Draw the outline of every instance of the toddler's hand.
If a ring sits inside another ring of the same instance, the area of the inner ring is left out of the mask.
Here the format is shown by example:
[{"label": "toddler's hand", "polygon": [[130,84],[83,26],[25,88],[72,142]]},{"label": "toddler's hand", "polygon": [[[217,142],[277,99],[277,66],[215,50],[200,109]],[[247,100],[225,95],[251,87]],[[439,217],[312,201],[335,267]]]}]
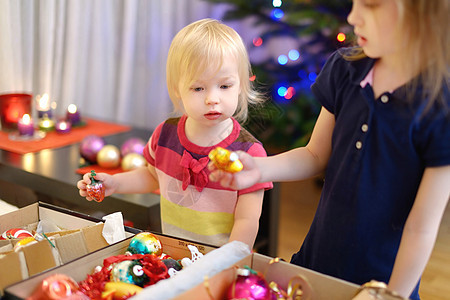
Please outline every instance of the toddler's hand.
[{"label": "toddler's hand", "polygon": [[[106,173],[98,173],[95,175],[95,179],[102,181],[102,183],[105,189],[105,196],[108,196],[114,193],[116,184],[114,179],[113,176]],[[95,200],[97,200],[91,197],[90,197],[87,190],[87,186],[92,183],[91,178],[91,173],[87,173],[83,175],[83,179],[77,182],[77,188],[79,189],[79,193],[81,196],[86,198],[86,200],[90,201]]]},{"label": "toddler's hand", "polygon": [[218,182],[224,187],[229,188],[235,190],[241,190],[252,186],[258,182],[261,176],[260,171],[255,162],[253,157],[247,153],[242,151],[236,151],[243,166],[242,171],[235,173],[226,172],[217,168],[212,161],[208,164],[208,168],[211,172],[209,178],[211,181]]}]

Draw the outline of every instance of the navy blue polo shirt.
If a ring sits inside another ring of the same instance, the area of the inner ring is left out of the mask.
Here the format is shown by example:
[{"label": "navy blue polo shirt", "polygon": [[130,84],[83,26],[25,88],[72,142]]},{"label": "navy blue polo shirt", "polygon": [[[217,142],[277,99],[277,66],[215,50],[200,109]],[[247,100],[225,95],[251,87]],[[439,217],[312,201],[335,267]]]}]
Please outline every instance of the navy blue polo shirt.
[{"label": "navy blue polo shirt", "polygon": [[[299,252],[293,255],[291,262],[320,272],[359,284],[367,282],[373,279],[385,282],[389,280],[405,223],[412,206],[425,168],[450,164],[450,119],[449,110],[445,110],[437,103],[427,110],[420,91],[416,95],[413,100],[407,101],[406,88],[402,87],[390,93],[385,93],[375,100],[371,86],[367,85],[363,88],[359,85],[372,68],[375,60],[368,58],[350,62],[343,59],[336,51],[328,60],[311,88],[317,99],[325,108],[335,116],[335,126],[332,138],[332,153],[327,167],[322,195],[310,230]],[[450,104],[448,87],[443,89],[444,97],[448,109]]]}]

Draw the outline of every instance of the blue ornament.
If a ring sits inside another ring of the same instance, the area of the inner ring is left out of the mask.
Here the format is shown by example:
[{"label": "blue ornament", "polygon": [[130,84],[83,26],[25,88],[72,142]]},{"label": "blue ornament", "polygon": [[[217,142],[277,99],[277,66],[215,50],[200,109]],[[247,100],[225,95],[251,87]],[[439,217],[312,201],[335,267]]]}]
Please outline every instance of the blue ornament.
[{"label": "blue ornament", "polygon": [[142,266],[138,260],[127,260],[114,264],[112,268],[110,277],[112,281],[118,281],[133,284],[138,286],[143,287],[149,282],[149,277],[145,273]]},{"label": "blue ornament", "polygon": [[157,256],[161,255],[163,250],[162,245],[158,238],[150,232],[142,232],[135,235],[131,240],[127,251],[133,254],[153,254]]}]

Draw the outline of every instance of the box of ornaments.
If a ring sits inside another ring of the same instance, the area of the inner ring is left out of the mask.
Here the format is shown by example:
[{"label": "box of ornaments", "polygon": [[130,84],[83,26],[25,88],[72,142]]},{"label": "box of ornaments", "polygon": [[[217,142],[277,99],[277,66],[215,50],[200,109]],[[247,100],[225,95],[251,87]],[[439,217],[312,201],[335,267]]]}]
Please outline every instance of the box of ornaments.
[{"label": "box of ornaments", "polygon": [[366,288],[287,263],[278,259],[251,252],[246,244],[234,241],[217,248],[177,238],[149,232],[141,232],[132,237],[82,257],[57,268],[50,270],[5,288],[5,299],[25,299],[29,300],[42,299],[111,299],[154,300],[175,299],[216,300],[223,299],[282,300],[361,299],[372,299],[374,292],[381,297],[375,299],[396,300],[377,283]]},{"label": "box of ornaments", "polygon": [[28,278],[49,269],[54,268],[87,254],[108,246],[112,242],[132,236],[141,231],[123,226],[118,230],[114,229],[115,236],[105,235],[106,230],[110,231],[110,217],[116,219],[116,214],[108,216],[103,220],[42,202],[38,202],[9,213],[0,216],[0,296],[5,287]]},{"label": "box of ornaments", "polygon": [[[278,258],[274,258],[256,253],[252,253],[230,266],[211,276],[204,276],[203,281],[191,289],[166,299],[181,300],[191,299],[210,300],[236,300],[241,299],[264,300],[385,300],[408,300],[387,289],[386,283],[373,280],[361,286],[317,272],[285,262]],[[145,291],[132,299],[145,299],[149,294]],[[175,286],[179,284],[175,281],[171,284]]]},{"label": "box of ornaments", "polygon": [[174,298],[178,300],[185,299],[229,299],[252,299],[271,300],[280,299],[291,300],[295,299],[308,300],[349,300],[353,298],[358,290],[359,286],[352,283],[335,278],[294,265],[281,260],[256,253],[252,253],[241,260],[234,265],[221,271],[212,277],[208,278],[192,289]]},{"label": "box of ornaments", "polygon": [[[141,232],[131,237],[67,263],[59,267],[51,269],[5,288],[5,299],[105,299],[127,299],[138,295],[150,287],[158,289],[159,284],[164,281],[168,281],[176,277],[183,277],[182,272],[197,264],[206,256],[218,248],[151,232]],[[189,274],[190,278],[171,291],[166,292],[165,288],[161,291],[152,292],[154,299],[162,299],[159,294],[168,295],[172,293],[180,294],[190,289],[203,280],[203,275],[195,272]],[[208,270],[215,267],[207,266]],[[152,297],[145,297],[145,299],[152,299]],[[194,279],[192,283],[188,282]]]}]

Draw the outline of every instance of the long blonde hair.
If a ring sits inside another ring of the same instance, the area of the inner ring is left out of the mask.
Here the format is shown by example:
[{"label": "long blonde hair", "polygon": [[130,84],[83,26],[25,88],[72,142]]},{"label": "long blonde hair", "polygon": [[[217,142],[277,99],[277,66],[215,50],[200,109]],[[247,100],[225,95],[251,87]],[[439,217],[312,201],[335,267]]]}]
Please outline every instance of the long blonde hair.
[{"label": "long blonde hair", "polygon": [[211,66],[216,67],[218,71],[222,64],[225,55],[230,54],[234,56],[238,64],[241,91],[239,95],[238,106],[234,116],[238,121],[242,122],[246,121],[248,113],[248,105],[264,102],[264,98],[259,92],[255,90],[250,79],[252,75],[251,67],[247,51],[241,38],[235,30],[217,20],[207,18],[195,22],[188,25],[176,34],[172,42],[169,50],[166,68],[166,76],[168,92],[176,111],[181,111],[182,107],[181,100],[178,96],[179,94],[179,83],[182,82],[185,87],[189,86],[205,69]]},{"label": "long blonde hair", "polygon": [[[437,100],[442,100],[442,89],[449,86],[450,46],[450,32],[449,27],[450,1],[446,0],[396,0],[399,10],[401,36],[403,37],[402,42],[407,50],[404,54],[406,66],[413,74],[419,74],[409,83],[412,96],[420,83],[423,87],[422,96],[429,99],[429,104]],[[366,56],[360,47],[355,47],[352,51],[344,53],[344,57],[349,60],[355,60]]]}]

